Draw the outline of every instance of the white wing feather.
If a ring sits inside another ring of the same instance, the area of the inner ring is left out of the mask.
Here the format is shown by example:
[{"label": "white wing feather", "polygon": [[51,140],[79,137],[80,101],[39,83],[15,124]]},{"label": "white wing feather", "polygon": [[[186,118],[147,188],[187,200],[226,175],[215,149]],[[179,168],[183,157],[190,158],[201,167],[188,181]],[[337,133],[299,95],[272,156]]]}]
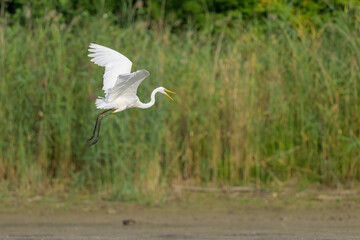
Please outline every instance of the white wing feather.
[{"label": "white wing feather", "polygon": [[150,75],[148,71],[144,70],[139,70],[133,73],[131,73],[123,74],[119,75],[114,87],[108,91],[107,101],[110,102],[118,98],[121,98],[126,97],[130,99],[137,99],[137,89],[143,80]]},{"label": "white wing feather", "polygon": [[110,89],[113,88],[118,80],[118,76],[122,74],[130,74],[132,65],[132,62],[128,58],[116,51],[106,47],[97,44],[91,43],[89,47],[89,52],[93,52],[87,56],[92,57],[91,61],[100,66],[105,67],[105,72],[103,76],[103,89],[106,95],[107,95]]}]

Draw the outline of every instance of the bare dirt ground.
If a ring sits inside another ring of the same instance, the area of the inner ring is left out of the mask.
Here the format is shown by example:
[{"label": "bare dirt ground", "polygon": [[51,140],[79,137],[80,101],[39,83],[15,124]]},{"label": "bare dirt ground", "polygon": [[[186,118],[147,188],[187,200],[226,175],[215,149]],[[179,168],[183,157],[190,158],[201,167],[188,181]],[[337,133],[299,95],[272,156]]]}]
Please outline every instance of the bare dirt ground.
[{"label": "bare dirt ground", "polygon": [[[292,198],[291,200],[282,200],[276,195],[248,197],[231,197],[217,196],[201,198],[191,201],[175,201],[159,207],[120,203],[116,202],[78,200],[64,203],[58,200],[54,201],[45,201],[41,199],[33,199],[23,202],[0,201],[0,239],[18,240],[93,239],[214,239],[281,239],[299,240],[306,239],[330,240],[335,239],[360,239],[360,213],[359,192],[354,192],[350,198],[337,193],[318,194],[311,197]],[[129,220],[130,225],[124,225],[123,220]]]}]

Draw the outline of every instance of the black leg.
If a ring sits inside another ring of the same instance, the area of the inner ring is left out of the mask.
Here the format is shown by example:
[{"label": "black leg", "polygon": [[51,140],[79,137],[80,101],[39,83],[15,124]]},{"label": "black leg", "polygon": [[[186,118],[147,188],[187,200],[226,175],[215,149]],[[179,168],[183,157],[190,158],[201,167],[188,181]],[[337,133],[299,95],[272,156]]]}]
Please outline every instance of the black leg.
[{"label": "black leg", "polygon": [[107,110],[103,112],[99,113],[96,119],[96,122],[94,128],[93,133],[91,137],[92,138],[87,139],[86,142],[88,142],[94,138],[95,134],[98,121],[100,116],[105,113],[110,111],[113,109],[108,109],[110,110]]},{"label": "black leg", "polygon": [[99,121],[97,131],[97,137],[95,139],[89,146],[91,146],[97,143],[99,138],[100,129],[101,125],[101,120],[107,116],[111,115],[113,113],[108,113],[110,114],[102,115],[99,119]]}]

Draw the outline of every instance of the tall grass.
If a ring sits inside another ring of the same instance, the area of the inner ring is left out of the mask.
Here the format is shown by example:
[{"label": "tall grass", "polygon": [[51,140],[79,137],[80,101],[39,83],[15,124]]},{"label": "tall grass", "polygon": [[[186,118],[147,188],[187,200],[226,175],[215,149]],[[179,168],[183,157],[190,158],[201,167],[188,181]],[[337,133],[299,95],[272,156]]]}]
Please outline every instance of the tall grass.
[{"label": "tall grass", "polygon": [[[351,184],[360,180],[360,125],[359,92],[360,44],[359,23],[348,23],[346,19],[309,31],[280,24],[263,32],[257,26],[245,28],[238,26],[215,35],[205,31],[198,32],[190,29],[183,33],[171,34],[169,27],[161,31],[148,29],[146,23],[138,22],[124,29],[104,19],[76,19],[68,25],[59,24],[55,14],[49,14],[46,21],[25,25],[3,25],[1,29],[0,134],[0,177],[2,188],[15,192],[27,191],[40,193],[56,188],[72,191],[90,190],[103,193],[111,198],[134,199],[163,196],[164,191],[172,184],[215,184],[269,186],[296,180],[329,184]],[[156,106],[147,110],[131,109],[109,117],[103,124],[99,143],[89,149],[84,141],[91,135],[97,111],[93,103],[95,95],[101,95],[103,68],[93,65],[87,56],[87,49],[90,41],[117,49],[133,61],[133,70],[148,69],[152,75],[139,87],[138,95],[146,103],[153,88],[163,86],[177,93],[174,103],[162,96],[157,96]]]}]

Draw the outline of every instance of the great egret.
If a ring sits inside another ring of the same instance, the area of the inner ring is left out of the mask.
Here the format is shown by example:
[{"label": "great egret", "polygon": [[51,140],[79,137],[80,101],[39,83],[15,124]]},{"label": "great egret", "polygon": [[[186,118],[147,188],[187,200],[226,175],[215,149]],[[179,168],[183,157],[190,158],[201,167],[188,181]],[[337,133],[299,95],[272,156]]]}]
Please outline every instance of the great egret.
[{"label": "great egret", "polygon": [[[92,53],[87,56],[92,57],[91,61],[100,66],[105,67],[105,72],[103,76],[103,89],[105,93],[105,97],[99,97],[96,101],[96,107],[99,109],[106,109],[106,110],[98,114],[92,136],[87,141],[94,140],[89,146],[93,145],[98,142],[100,132],[101,120],[105,117],[117,112],[120,112],[126,109],[135,107],[144,109],[149,108],[155,104],[155,94],[159,92],[168,96],[172,100],[173,100],[167,93],[167,92],[175,94],[175,93],[162,87],[159,87],[153,90],[151,94],[151,101],[147,103],[142,103],[137,96],[137,89],[144,79],[149,76],[149,72],[145,70],[141,70],[131,73],[132,62],[128,58],[116,51],[106,47],[97,44],[91,43],[88,51]],[[95,134],[97,128],[97,137],[93,140]]]}]

